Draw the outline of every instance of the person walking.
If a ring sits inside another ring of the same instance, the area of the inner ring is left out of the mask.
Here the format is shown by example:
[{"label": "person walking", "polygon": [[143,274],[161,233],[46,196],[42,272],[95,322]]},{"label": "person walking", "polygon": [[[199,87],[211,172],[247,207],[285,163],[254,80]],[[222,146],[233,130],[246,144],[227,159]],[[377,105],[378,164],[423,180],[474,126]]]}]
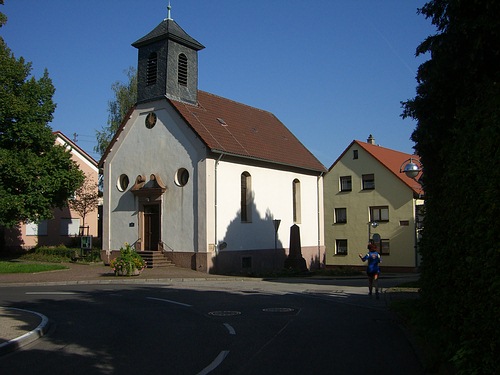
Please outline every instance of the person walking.
[{"label": "person walking", "polygon": [[360,253],[359,256],[363,262],[368,261],[367,268],[366,272],[368,277],[368,282],[369,294],[371,297],[372,293],[373,287],[375,287],[376,298],[379,299],[378,280],[380,272],[379,264],[381,261],[380,255],[377,251],[377,246],[372,242],[367,245],[368,253],[364,255]]}]

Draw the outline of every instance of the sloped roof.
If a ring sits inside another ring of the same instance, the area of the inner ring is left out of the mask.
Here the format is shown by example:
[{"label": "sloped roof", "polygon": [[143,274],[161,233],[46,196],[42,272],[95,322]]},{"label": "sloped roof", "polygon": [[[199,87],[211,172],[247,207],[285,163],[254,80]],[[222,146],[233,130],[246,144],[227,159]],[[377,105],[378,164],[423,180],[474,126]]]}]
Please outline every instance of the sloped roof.
[{"label": "sloped roof", "polygon": [[272,113],[246,105],[202,91],[198,91],[198,105],[196,106],[173,100],[169,100],[179,113],[212,152],[229,154],[241,157],[260,160],[324,173],[326,169],[318,160]]},{"label": "sloped roof", "polygon": [[96,168],[97,168],[98,164],[98,162],[91,156],[87,153],[74,142],[60,131],[54,131],[53,133],[55,136],[60,138],[66,143],[74,149],[78,151],[90,164]]},{"label": "sloped roof", "polygon": [[170,19],[164,19],[158,26],[146,35],[135,42],[131,45],[137,48],[145,44],[148,44],[160,40],[166,39],[170,39],[187,46],[196,50],[200,50],[204,48],[204,46],[186,33],[174,20]]},{"label": "sloped roof", "polygon": [[423,196],[424,192],[421,185],[413,179],[400,172],[401,165],[407,160],[411,158],[415,160],[419,160],[418,155],[409,154],[386,148],[376,145],[370,143],[362,142],[358,140],[351,141],[351,143],[337,160],[332,165],[329,169],[330,171],[336,164],[352,146],[357,145],[367,152],[391,172],[413,191],[417,196]]}]

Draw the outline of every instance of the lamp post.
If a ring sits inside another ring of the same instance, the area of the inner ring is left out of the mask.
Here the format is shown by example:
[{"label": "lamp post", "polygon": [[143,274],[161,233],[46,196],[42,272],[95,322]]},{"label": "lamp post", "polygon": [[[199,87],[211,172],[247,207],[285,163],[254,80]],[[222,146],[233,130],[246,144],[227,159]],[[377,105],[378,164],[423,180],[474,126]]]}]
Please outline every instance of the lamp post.
[{"label": "lamp post", "polygon": [[[400,173],[404,173],[407,177],[411,178],[417,182],[423,187],[421,180],[417,176],[423,172],[423,166],[421,162],[417,159],[409,158],[403,162],[400,168]],[[418,267],[418,232],[417,225],[415,222],[414,250],[415,248],[415,267]],[[416,211],[415,213],[416,220],[418,218]]]}]

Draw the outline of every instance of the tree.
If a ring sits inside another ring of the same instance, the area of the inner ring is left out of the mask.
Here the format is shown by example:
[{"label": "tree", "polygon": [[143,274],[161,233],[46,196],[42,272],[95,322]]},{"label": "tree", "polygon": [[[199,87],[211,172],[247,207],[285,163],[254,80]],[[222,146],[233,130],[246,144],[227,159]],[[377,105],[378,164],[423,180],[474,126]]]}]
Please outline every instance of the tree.
[{"label": "tree", "polygon": [[[48,124],[53,119],[52,114],[55,108],[52,98],[55,90],[46,69],[39,81],[30,76],[32,63],[26,63],[23,58],[16,59],[2,38],[0,38],[0,107],[0,226],[10,227],[22,222],[31,221],[35,222],[52,217],[52,209],[56,207],[64,207],[68,199],[83,181],[83,174],[71,159],[71,155],[63,147],[55,145],[55,136]],[[0,28],[7,19],[0,12]]]},{"label": "tree", "polygon": [[434,337],[435,343],[445,349],[446,358],[452,361],[461,373],[499,373],[500,330],[498,324],[500,300],[500,279],[498,275],[500,260],[500,232],[498,224],[500,209],[498,202],[500,171],[495,165],[500,158],[500,45],[500,3],[495,0],[433,0],[425,4],[420,13],[431,19],[438,32],[424,40],[417,49],[417,55],[429,52],[432,58],[421,65],[418,71],[416,97],[403,103],[403,117],[411,117],[417,120],[417,127],[411,136],[424,167],[423,179],[426,199],[426,215],[421,250],[423,261],[421,278],[423,311],[427,324],[428,337]]},{"label": "tree", "polygon": [[84,182],[75,192],[75,197],[69,200],[69,207],[78,213],[82,218],[82,227],[85,227],[85,219],[88,214],[97,210],[98,203],[99,197],[98,188],[98,184],[91,178],[86,178]]},{"label": "tree", "polygon": [[105,152],[108,146],[129,110],[134,106],[137,100],[137,76],[136,69],[130,66],[129,69],[125,71],[128,79],[128,83],[123,83],[118,81],[114,82],[111,87],[115,95],[115,99],[108,102],[108,115],[107,126],[103,127],[101,131],[96,131],[97,145],[93,150],[102,156]]}]

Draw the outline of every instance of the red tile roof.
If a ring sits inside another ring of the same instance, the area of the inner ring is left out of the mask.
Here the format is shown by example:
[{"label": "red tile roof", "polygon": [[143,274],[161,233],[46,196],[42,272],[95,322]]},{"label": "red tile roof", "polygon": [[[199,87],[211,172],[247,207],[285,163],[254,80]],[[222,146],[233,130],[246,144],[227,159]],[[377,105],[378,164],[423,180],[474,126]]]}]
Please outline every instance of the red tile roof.
[{"label": "red tile roof", "polygon": [[170,102],[184,119],[192,128],[211,151],[217,153],[222,153],[310,170],[317,172],[326,172],[325,168],[316,158],[272,113],[252,107],[202,91],[198,91],[198,107],[188,104],[172,100]]},{"label": "red tile roof", "polygon": [[330,168],[330,171],[333,167],[352,146],[356,144],[367,152],[390,171],[414,192],[417,196],[423,196],[424,192],[421,185],[413,179],[400,172],[400,168],[405,161],[411,158],[419,161],[419,157],[416,155],[409,154],[386,148],[376,145],[356,140],[354,140],[337,160]]}]

